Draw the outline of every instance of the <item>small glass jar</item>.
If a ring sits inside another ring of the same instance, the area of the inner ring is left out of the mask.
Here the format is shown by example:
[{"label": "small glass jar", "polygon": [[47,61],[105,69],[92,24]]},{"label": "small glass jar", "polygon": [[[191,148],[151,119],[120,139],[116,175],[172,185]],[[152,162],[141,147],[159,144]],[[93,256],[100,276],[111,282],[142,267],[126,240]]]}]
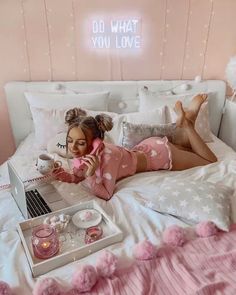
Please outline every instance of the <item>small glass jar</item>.
[{"label": "small glass jar", "polygon": [[49,225],[45,224],[41,224],[34,229],[32,233],[32,239],[31,237],[32,242],[33,252],[36,257],[42,259],[46,259],[51,257],[58,253],[59,249],[59,240],[58,235],[54,227],[52,227]]},{"label": "small glass jar", "polygon": [[103,233],[102,228],[98,226],[93,226],[95,227],[90,227],[86,229],[85,236],[85,243],[88,244],[92,243],[102,238]]}]

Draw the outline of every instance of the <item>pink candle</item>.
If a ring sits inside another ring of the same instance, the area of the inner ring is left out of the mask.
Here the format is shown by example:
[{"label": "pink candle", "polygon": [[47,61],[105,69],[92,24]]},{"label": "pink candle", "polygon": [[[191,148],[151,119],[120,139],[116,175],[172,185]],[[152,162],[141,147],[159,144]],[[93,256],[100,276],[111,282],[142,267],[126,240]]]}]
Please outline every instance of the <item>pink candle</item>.
[{"label": "pink candle", "polygon": [[59,250],[59,243],[58,236],[56,230],[52,227],[46,224],[41,224],[33,230],[32,235],[32,242],[33,252],[36,257],[42,259],[46,259],[51,257],[55,255]]},{"label": "pink candle", "polygon": [[94,227],[87,228],[85,234],[85,243],[88,244],[92,243],[102,238],[103,233],[102,228],[98,226],[94,226]]}]

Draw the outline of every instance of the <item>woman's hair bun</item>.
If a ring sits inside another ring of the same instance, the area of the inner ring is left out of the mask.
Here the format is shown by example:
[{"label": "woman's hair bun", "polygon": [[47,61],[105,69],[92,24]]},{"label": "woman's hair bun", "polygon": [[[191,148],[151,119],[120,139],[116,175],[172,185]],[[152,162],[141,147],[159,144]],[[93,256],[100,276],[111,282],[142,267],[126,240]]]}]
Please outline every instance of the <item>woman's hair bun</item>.
[{"label": "woman's hair bun", "polygon": [[97,122],[99,130],[100,130],[104,133],[105,131],[109,131],[111,130],[113,126],[113,122],[111,117],[108,115],[104,114],[100,114],[95,116],[95,119]]},{"label": "woman's hair bun", "polygon": [[73,124],[74,123],[79,120],[80,117],[82,116],[86,116],[87,112],[79,108],[72,108],[74,109],[70,109],[66,112],[65,117],[65,122],[69,125]]}]

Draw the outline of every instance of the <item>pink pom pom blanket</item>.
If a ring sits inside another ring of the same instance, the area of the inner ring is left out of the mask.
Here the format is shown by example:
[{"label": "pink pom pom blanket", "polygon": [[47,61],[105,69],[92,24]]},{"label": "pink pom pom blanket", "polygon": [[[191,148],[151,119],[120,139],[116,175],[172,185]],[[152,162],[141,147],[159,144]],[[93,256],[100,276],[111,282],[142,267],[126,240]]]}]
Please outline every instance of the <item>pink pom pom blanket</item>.
[{"label": "pink pom pom blanket", "polygon": [[218,235],[206,238],[199,238],[189,241],[182,247],[170,247],[166,246],[159,249],[157,258],[146,261],[138,261],[129,268],[117,271],[111,278],[104,278],[100,279],[89,294],[93,295],[97,294],[110,295],[137,295],[141,294],[146,295],[172,295],[195,294],[199,295],[220,294],[235,294],[236,286],[236,225],[228,233],[220,232]]}]

